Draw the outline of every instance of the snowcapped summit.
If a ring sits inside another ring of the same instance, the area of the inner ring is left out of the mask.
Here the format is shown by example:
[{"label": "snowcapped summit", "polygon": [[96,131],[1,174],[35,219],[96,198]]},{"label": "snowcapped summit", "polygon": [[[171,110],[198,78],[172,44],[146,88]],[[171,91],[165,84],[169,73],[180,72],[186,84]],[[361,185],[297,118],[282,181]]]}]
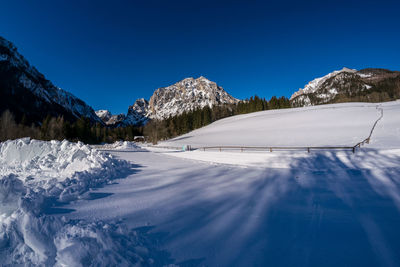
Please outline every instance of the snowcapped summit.
[{"label": "snowcapped summit", "polygon": [[[123,125],[142,125],[151,119],[165,119],[171,116],[175,116],[186,112],[207,106],[211,107],[215,105],[226,104],[231,104],[240,101],[228,94],[222,87],[202,76],[196,79],[192,77],[186,78],[168,87],[162,87],[155,90],[149,101],[148,101],[143,98],[137,99],[133,105],[129,107],[127,114],[121,123]],[[100,110],[98,114],[102,114]]]},{"label": "snowcapped summit", "polygon": [[365,69],[358,71],[354,69],[344,68],[343,69],[332,72],[322,77],[313,80],[293,94],[290,99],[292,106],[308,106],[329,103],[355,101],[372,102],[391,100],[396,98],[392,91],[400,92],[397,84],[400,80],[400,72],[381,69]]},{"label": "snowcapped summit", "polygon": [[318,78],[315,79],[311,81],[302,89],[301,88],[291,96],[290,100],[292,100],[297,97],[301,95],[313,93],[319,89],[325,81],[326,81],[330,78],[340,73],[344,72],[353,73],[357,72],[357,70],[344,67],[342,70],[340,70],[334,71],[322,77]]},{"label": "snowcapped summit", "polygon": [[215,105],[224,104],[230,104],[238,102],[238,100],[227,93],[222,87],[202,76],[198,77],[200,78],[195,79],[191,77],[178,82],[170,86],[157,89],[150,99],[149,104],[150,113],[149,116],[154,119],[163,119],[180,114],[184,112],[207,106],[211,107]]},{"label": "snowcapped summit", "polygon": [[110,111],[106,110],[99,110],[95,112],[98,117],[107,125],[116,126],[122,122],[124,119],[125,121],[125,115],[123,114],[112,115]]},{"label": "snowcapped summit", "polygon": [[74,120],[80,117],[86,117],[95,122],[102,122],[96,115],[93,109],[80,99],[70,93],[55,86],[48,80],[21,55],[13,44],[0,36],[0,63],[1,67],[0,72],[0,113],[7,109],[14,113],[18,117],[26,116],[29,121],[36,122],[41,122],[47,115],[56,116],[62,116],[69,120]]},{"label": "snowcapped summit", "polygon": [[98,110],[94,112],[97,114],[96,115],[101,119],[104,121],[105,120],[107,120],[112,116],[110,111],[106,110]]},{"label": "snowcapped summit", "polygon": [[145,123],[149,120],[149,114],[150,116],[149,109],[149,102],[143,98],[139,98],[141,99],[137,99],[133,105],[129,107],[128,112],[123,122],[126,125],[141,125]]}]

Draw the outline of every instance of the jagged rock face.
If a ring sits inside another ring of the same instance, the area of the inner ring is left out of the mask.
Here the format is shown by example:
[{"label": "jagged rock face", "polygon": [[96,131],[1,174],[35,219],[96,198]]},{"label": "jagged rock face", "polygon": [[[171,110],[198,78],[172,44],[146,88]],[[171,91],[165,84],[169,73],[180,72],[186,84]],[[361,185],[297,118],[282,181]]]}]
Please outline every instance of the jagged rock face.
[{"label": "jagged rock face", "polygon": [[111,125],[112,126],[117,125],[123,122],[125,119],[126,118],[124,114],[112,115],[110,111],[106,110],[99,110],[95,112],[98,117],[107,125]]},{"label": "jagged rock face", "polygon": [[198,79],[191,78],[187,78],[171,86],[157,89],[149,100],[149,117],[153,119],[165,119],[171,116],[178,115],[186,111],[189,111],[207,106],[211,107],[215,105],[237,103],[238,101],[226,92],[223,88],[203,77],[196,78]]},{"label": "jagged rock face", "polygon": [[39,72],[32,66],[28,62],[22,55],[18,53],[16,48],[12,43],[1,37],[0,39],[0,113],[8,109],[18,117],[25,116],[29,121],[39,123],[48,115],[55,116],[64,116],[64,118],[73,121],[80,117],[86,117],[95,122],[102,122],[96,115],[93,109],[80,99],[65,91],[55,86],[49,81],[45,79],[44,75]]},{"label": "jagged rock face", "polygon": [[108,121],[111,117],[112,115],[110,111],[106,110],[99,110],[95,111],[96,115],[105,122],[106,121]]},{"label": "jagged rock face", "polygon": [[141,99],[137,99],[133,105],[129,107],[128,112],[125,119],[123,120],[122,125],[143,125],[148,121],[152,119],[156,119],[160,120],[165,119],[171,116],[175,116],[186,112],[207,106],[211,107],[215,105],[236,103],[239,101],[227,93],[223,88],[218,86],[215,82],[210,81],[202,76],[196,79],[192,78],[187,78],[173,85],[157,89],[148,101],[142,98]]},{"label": "jagged rock face", "polygon": [[341,70],[332,72],[323,77],[315,79],[306,85],[306,86],[293,94],[290,99],[292,106],[296,107],[317,105],[322,104],[354,101],[371,102],[376,102],[393,100],[400,97],[400,72],[396,71],[391,71],[383,69],[364,69],[359,71],[352,69],[344,68]]},{"label": "jagged rock face", "polygon": [[149,102],[143,98],[139,99],[137,99],[133,105],[129,107],[128,112],[125,119],[124,118],[123,124],[128,125],[142,125],[146,123],[149,119],[150,115]]},{"label": "jagged rock face", "polygon": [[112,115],[108,121],[107,120],[107,125],[116,125],[123,124],[123,123],[126,118],[125,114],[119,114],[115,115]]}]

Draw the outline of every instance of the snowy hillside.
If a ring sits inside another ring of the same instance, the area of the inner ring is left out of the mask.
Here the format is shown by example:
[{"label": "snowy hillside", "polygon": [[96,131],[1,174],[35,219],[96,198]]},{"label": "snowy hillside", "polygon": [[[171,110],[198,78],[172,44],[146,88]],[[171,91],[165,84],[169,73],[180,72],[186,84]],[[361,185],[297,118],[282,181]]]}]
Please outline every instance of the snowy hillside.
[{"label": "snowy hillside", "polygon": [[226,118],[215,122],[207,126],[170,140],[160,143],[160,145],[169,145],[174,146],[191,145],[195,147],[202,146],[225,145],[248,146],[351,146],[364,139],[368,136],[373,125],[380,115],[380,107],[384,111],[384,118],[378,123],[371,146],[400,147],[400,116],[400,101],[376,104],[366,103],[349,103],[325,105],[312,107],[265,111]]}]

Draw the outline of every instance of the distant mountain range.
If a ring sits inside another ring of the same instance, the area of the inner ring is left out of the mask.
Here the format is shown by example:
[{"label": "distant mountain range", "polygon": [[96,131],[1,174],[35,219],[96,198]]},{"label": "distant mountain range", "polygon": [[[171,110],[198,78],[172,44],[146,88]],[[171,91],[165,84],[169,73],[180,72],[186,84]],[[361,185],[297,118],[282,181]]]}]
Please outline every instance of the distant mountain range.
[{"label": "distant mountain range", "polygon": [[304,88],[299,90],[292,95],[290,99],[292,106],[298,107],[325,104],[329,103],[350,102],[380,102],[392,100],[400,98],[400,72],[383,69],[377,69],[369,68],[358,71],[354,69],[343,68],[342,70],[332,72],[320,78],[315,79],[308,83]]},{"label": "distant mountain range", "polygon": [[107,125],[141,125],[152,119],[162,120],[171,116],[175,116],[190,111],[207,106],[212,107],[216,105],[227,104],[233,104],[240,101],[228,94],[224,89],[213,82],[202,76],[196,79],[192,78],[187,78],[167,87],[158,88],[153,94],[149,101],[142,98],[136,100],[134,104],[130,106],[126,115],[112,115],[108,110],[101,110],[95,112]]},{"label": "distant mountain range", "polygon": [[[28,62],[17,50],[15,45],[0,36],[0,113],[8,109],[20,120],[24,117],[28,122],[39,123],[47,116],[63,116],[68,120],[73,121],[81,117],[88,117],[90,121],[112,126],[144,125],[147,121],[155,119],[160,120],[207,106],[211,107],[224,104],[234,104],[240,101],[229,94],[220,86],[204,77],[184,79],[170,86],[156,89],[149,100],[142,98],[136,100],[128,109],[127,114],[112,115],[109,111],[105,110],[94,111],[90,106],[80,99],[54,85],[42,74],[32,66]],[[400,98],[400,72],[383,69],[364,69],[359,71],[352,69],[344,68],[311,81],[303,88],[294,93],[290,98],[291,106],[296,107],[353,101],[370,102],[377,102],[393,100]]]},{"label": "distant mountain range", "polygon": [[54,85],[41,74],[37,69],[30,65],[22,55],[18,53],[17,49],[12,43],[1,37],[0,38],[0,114],[8,109],[20,120],[24,117],[28,122],[35,123],[41,123],[46,116],[64,116],[65,119],[73,121],[80,117],[87,117],[93,122],[103,123],[95,113],[93,109],[83,101],[70,93],[59,88]]}]

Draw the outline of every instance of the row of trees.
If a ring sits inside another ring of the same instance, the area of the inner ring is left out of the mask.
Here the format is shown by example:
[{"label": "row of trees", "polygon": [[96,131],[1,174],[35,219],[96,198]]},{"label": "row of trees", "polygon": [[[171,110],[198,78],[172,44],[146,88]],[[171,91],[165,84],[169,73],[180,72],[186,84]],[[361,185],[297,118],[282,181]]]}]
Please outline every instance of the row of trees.
[{"label": "row of trees", "polygon": [[136,127],[132,126],[112,128],[97,124],[93,124],[88,118],[81,118],[74,122],[67,121],[62,117],[53,117],[47,116],[40,125],[28,125],[24,118],[17,123],[12,113],[7,110],[0,116],[0,141],[25,137],[44,140],[61,140],[66,139],[72,141],[81,141],[88,144],[109,143],[119,140],[133,141],[135,135],[146,135],[150,141],[154,143],[181,135],[193,130],[207,125],[217,120],[234,115],[242,114],[271,109],[290,108],[290,101],[284,97],[278,98],[274,96],[270,100],[262,99],[257,96],[255,96],[235,104],[216,106],[212,108],[208,106],[160,121],[156,120],[151,121],[143,127]]},{"label": "row of trees", "polygon": [[188,112],[185,112],[180,115],[163,120],[154,120],[149,122],[144,128],[144,135],[148,137],[149,141],[156,143],[160,140],[163,140],[175,137],[205,126],[217,120],[230,116],[266,110],[273,109],[289,108],[291,107],[289,99],[282,97],[278,98],[274,96],[268,101],[264,98],[262,99],[256,96],[250,98],[233,105],[224,105],[211,108],[207,106],[203,108]]},{"label": "row of trees", "polygon": [[72,123],[66,120],[62,117],[53,117],[47,116],[39,126],[33,124],[29,126],[25,124],[24,119],[22,119],[18,124],[15,120],[14,116],[10,111],[6,110],[0,117],[0,141],[25,137],[29,137],[42,140],[61,140],[66,139],[72,141],[81,141],[88,144],[109,143],[119,140],[124,140],[133,141],[135,135],[142,135],[142,128],[132,126],[115,128],[111,128],[96,124],[91,123],[89,119],[85,118],[81,118]]}]

